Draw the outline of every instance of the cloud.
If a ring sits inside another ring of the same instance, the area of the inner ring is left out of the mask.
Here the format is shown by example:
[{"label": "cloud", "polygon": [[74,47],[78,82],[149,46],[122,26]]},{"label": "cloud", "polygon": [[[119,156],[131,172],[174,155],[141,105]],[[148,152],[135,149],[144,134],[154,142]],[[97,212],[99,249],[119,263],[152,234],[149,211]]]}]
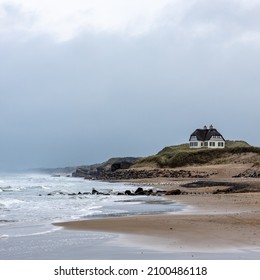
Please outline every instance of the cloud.
[{"label": "cloud", "polygon": [[[80,33],[85,31],[114,33],[112,32],[123,33],[133,35],[142,34],[151,30],[160,14],[168,4],[177,0],[134,0],[130,1],[114,0],[95,0],[91,1],[79,0],[57,0],[53,1],[49,0],[44,1],[28,0],[10,0],[7,5],[5,1],[0,1],[1,7],[2,21],[5,21],[4,29],[8,28],[11,31],[16,28],[19,32],[18,24],[13,25],[9,20],[12,16],[12,10],[18,11],[24,15],[33,15],[34,20],[29,27],[26,16],[16,18],[17,23],[27,29],[28,33],[43,34],[50,34],[60,41],[66,41],[74,38]],[[9,9],[5,9],[8,5]]]},{"label": "cloud", "polygon": [[198,0],[188,1],[189,6],[185,1],[184,8],[178,10],[178,17],[173,16],[173,12],[176,6],[172,5],[168,10],[168,13],[163,17],[168,19],[165,26],[171,28],[173,35],[180,40],[189,44],[199,41],[222,47],[242,43],[251,45],[260,43],[259,39],[260,31],[259,27],[260,23],[259,12],[260,14],[260,1],[245,1],[235,0],[231,1],[221,0],[216,1]]},{"label": "cloud", "polygon": [[118,34],[125,36],[145,36],[145,34],[166,28],[171,29],[172,36],[176,36],[180,40],[187,40],[189,43],[196,39],[201,40],[205,39],[213,43],[222,44],[245,43],[252,44],[259,43],[259,29],[260,21],[259,17],[260,7],[260,0],[214,0],[210,1],[204,0],[134,0],[130,1],[126,0],[94,0],[90,1],[80,0],[58,0],[54,1],[48,0],[43,1],[29,0],[9,0],[8,2],[0,0],[0,32],[2,35],[17,36],[21,34],[26,37],[45,35],[51,36],[58,42],[65,42],[73,39],[87,32],[99,33]]},{"label": "cloud", "polygon": [[[155,153],[164,146],[185,142],[191,132],[197,127],[212,123],[229,139],[243,138],[253,144],[259,143],[260,135],[256,130],[260,116],[258,111],[260,82],[258,76],[260,70],[259,59],[259,1],[190,0],[162,1],[138,1],[140,7],[133,1],[108,1],[110,6],[101,1],[73,1],[74,5],[70,7],[71,1],[18,1],[11,0],[7,2],[0,1],[0,33],[0,125],[1,129],[0,148],[1,159],[0,167],[60,166],[99,162],[113,156],[143,156]],[[122,2],[129,4],[123,7]]]},{"label": "cloud", "polygon": [[13,5],[15,4],[5,2],[3,3],[2,4],[0,0],[0,34],[3,40],[6,36],[7,38],[16,36],[18,34],[24,34],[28,35],[30,31],[31,25],[32,25],[34,21],[34,17],[32,14],[28,13],[24,10],[22,6],[18,5]]}]

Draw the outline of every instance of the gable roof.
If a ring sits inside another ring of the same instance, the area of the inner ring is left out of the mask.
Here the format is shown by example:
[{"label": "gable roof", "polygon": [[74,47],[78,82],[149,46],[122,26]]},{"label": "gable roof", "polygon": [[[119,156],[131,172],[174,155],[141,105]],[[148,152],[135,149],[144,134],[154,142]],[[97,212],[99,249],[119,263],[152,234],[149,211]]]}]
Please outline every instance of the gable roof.
[{"label": "gable roof", "polygon": [[224,137],[217,131],[218,130],[210,126],[209,130],[208,128],[200,129],[196,129],[191,135],[189,141],[191,141],[191,138],[192,136],[196,136],[198,141],[206,141],[210,140],[212,136],[220,136],[225,141]]}]

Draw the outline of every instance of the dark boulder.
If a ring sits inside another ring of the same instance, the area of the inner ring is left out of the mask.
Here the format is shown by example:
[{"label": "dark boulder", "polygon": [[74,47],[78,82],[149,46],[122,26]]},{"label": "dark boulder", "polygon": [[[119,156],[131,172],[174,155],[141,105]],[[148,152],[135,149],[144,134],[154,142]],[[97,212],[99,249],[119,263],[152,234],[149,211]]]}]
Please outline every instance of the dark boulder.
[{"label": "dark boulder", "polygon": [[125,193],[125,195],[132,195],[132,192],[130,190],[126,190]]},{"label": "dark boulder", "polygon": [[143,188],[140,187],[139,186],[135,192],[135,194],[139,194],[144,192]]},{"label": "dark boulder", "polygon": [[98,194],[98,191],[93,188],[92,191],[92,195]]},{"label": "dark boulder", "polygon": [[149,189],[148,191],[147,189],[147,194],[149,195],[153,194],[153,189]]},{"label": "dark boulder", "polygon": [[180,195],[181,194],[181,190],[177,189],[175,190],[171,190],[166,192],[165,195]]}]

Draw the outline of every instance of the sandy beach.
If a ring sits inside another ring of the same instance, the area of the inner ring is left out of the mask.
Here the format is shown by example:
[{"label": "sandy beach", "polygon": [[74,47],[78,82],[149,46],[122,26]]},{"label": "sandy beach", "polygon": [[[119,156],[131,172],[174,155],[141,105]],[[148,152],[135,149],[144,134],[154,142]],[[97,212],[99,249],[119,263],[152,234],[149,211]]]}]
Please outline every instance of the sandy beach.
[{"label": "sandy beach", "polygon": [[102,232],[119,233],[124,243],[139,244],[148,248],[166,251],[185,252],[189,251],[210,252],[223,252],[242,249],[260,251],[260,193],[218,194],[207,194],[172,196],[167,198],[190,206],[184,211],[179,213],[158,215],[149,215],[126,217],[111,218],[91,220],[77,221],[55,224],[71,230],[82,230],[98,232]]}]

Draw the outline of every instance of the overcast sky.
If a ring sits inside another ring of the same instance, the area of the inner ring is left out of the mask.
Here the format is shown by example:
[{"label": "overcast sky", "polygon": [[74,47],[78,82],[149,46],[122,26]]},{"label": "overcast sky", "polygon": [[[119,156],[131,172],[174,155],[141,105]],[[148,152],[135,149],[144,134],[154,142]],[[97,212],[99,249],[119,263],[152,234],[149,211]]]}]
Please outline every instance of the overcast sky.
[{"label": "overcast sky", "polygon": [[60,167],[101,162],[111,157],[124,156],[144,156],[156,153],[165,146],[187,142],[191,133],[197,128],[212,124],[228,139],[241,139],[260,147],[260,0],[76,0],[0,0],[0,170],[37,167]]}]

